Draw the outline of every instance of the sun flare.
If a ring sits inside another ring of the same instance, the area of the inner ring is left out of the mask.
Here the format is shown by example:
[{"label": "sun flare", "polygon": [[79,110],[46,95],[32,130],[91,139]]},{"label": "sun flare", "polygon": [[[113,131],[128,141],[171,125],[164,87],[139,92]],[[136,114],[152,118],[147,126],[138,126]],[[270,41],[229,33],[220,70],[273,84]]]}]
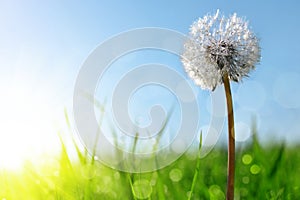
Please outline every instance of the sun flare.
[{"label": "sun flare", "polygon": [[29,88],[18,86],[12,86],[1,89],[0,110],[0,168],[11,169],[18,169],[23,166],[24,162],[28,160],[34,164],[40,156],[49,152],[54,153],[58,148],[57,136],[53,124],[51,108],[50,109],[46,101],[42,100],[42,95],[38,96]]}]

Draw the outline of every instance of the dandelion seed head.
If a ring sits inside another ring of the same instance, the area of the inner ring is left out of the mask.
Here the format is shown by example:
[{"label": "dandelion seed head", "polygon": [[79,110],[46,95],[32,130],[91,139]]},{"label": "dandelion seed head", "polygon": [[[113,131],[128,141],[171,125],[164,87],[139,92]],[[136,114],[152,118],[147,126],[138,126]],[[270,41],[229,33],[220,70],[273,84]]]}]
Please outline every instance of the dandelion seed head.
[{"label": "dandelion seed head", "polygon": [[182,62],[187,73],[194,81],[198,85],[204,89],[214,90],[217,85],[223,83],[223,75],[228,75],[229,79],[238,82],[244,77],[248,75],[251,70],[255,69],[255,65],[259,63],[261,55],[260,54],[259,40],[249,28],[248,23],[244,18],[239,17],[235,14],[227,18],[221,15],[218,9],[214,15],[206,15],[193,23],[190,29],[189,39],[184,43],[184,51],[182,55]]}]

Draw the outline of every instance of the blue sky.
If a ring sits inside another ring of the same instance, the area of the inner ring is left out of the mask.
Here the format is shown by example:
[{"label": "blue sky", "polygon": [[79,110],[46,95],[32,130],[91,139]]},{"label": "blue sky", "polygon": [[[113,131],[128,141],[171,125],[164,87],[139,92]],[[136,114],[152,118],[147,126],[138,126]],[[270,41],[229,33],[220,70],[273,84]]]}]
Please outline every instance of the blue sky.
[{"label": "blue sky", "polygon": [[[262,54],[262,59],[255,72],[251,73],[250,77],[244,80],[242,84],[233,84],[233,93],[235,100],[236,118],[243,120],[246,124],[250,123],[251,116],[255,113],[259,126],[259,135],[263,140],[280,139],[291,142],[300,140],[299,122],[300,118],[300,93],[298,87],[298,82],[300,78],[299,55],[300,51],[299,1],[294,0],[280,1],[261,1],[257,0],[247,1],[169,1],[135,1],[131,0],[125,1],[78,1],[39,1],[1,0],[0,8],[0,87],[4,96],[13,89],[17,100],[16,104],[6,105],[12,100],[0,101],[3,107],[13,107],[25,96],[44,113],[49,111],[54,115],[54,119],[63,116],[63,107],[71,109],[74,84],[81,65],[91,52],[103,41],[121,32],[136,28],[149,27],[159,27],[171,29],[187,34],[193,21],[206,14],[220,9],[223,14],[227,15],[235,12],[240,16],[245,16],[250,22],[252,29],[261,40]],[[47,121],[47,117],[37,114],[33,119]],[[16,110],[16,114],[28,111]],[[18,92],[23,94],[18,96]]]}]

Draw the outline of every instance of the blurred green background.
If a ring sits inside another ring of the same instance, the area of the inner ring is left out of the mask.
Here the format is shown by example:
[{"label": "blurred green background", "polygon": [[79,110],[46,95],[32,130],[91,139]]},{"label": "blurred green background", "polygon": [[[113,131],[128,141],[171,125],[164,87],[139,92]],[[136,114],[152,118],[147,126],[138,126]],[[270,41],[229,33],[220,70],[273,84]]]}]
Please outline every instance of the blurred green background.
[{"label": "blurred green background", "polygon": [[[300,199],[298,174],[300,169],[298,149],[299,145],[300,97],[298,86],[300,80],[299,55],[299,2],[295,0],[281,1],[242,1],[231,3],[219,0],[213,1],[118,1],[72,1],[0,0],[0,152],[0,199],[139,199],[187,199],[196,168],[197,148],[193,149],[171,165],[156,172],[144,174],[129,174],[113,170],[90,158],[76,136],[76,127],[71,116],[69,122],[65,122],[64,107],[72,112],[72,98],[75,81],[81,66],[91,51],[101,43],[114,35],[131,29],[145,27],[159,27],[172,29],[187,34],[192,23],[200,17],[217,9],[226,15],[236,12],[240,16],[245,16],[254,31],[261,40],[262,60],[255,71],[241,84],[232,84],[238,141],[237,140],[236,199]],[[226,132],[224,132],[214,150],[200,161],[199,174],[192,199],[224,199],[226,180]],[[115,65],[126,65],[129,70],[134,64],[153,62],[168,64],[183,73],[179,59],[169,55],[158,55],[160,52],[144,52],[122,60]],[[209,101],[209,93],[194,87],[198,94],[201,119],[201,124],[198,131],[207,129],[211,115]],[[112,85],[104,81],[97,92],[100,103],[105,103],[105,98]],[[136,110],[145,111],[149,104],[133,104],[131,114],[135,115]],[[111,73],[107,74],[106,81],[119,72],[112,69]],[[150,95],[148,90],[139,96],[149,94],[151,98],[155,98],[156,93]],[[162,101],[166,102],[171,101],[173,97],[166,96]],[[142,121],[147,124],[149,120],[146,116]],[[256,121],[256,126],[252,128],[253,121]]]}]

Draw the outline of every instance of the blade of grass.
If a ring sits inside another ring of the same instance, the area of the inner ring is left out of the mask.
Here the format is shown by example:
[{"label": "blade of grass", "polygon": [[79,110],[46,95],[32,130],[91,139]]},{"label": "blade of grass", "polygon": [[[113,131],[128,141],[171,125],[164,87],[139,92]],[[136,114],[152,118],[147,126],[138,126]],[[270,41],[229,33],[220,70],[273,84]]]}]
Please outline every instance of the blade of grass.
[{"label": "blade of grass", "polygon": [[160,173],[158,171],[154,173],[157,173],[157,189],[158,199],[161,200],[165,200],[164,189],[164,187],[163,182],[162,182]]},{"label": "blade of grass", "polygon": [[71,171],[69,172],[73,172],[73,169],[71,161],[68,154],[66,146],[63,140],[60,132],[58,132],[58,136],[60,140],[61,144],[61,149],[60,160],[60,164],[62,168],[67,168]]},{"label": "blade of grass", "polygon": [[[71,137],[74,148],[75,146],[76,153],[79,159],[82,164],[86,164],[87,162],[87,151],[85,148],[84,153],[85,154],[83,154],[74,138],[73,134],[71,134]],[[69,132],[72,133],[71,126],[67,110],[65,107],[64,112],[65,118]]]},{"label": "blade of grass", "polygon": [[128,173],[127,172],[127,176],[130,186],[133,198],[135,199],[133,200],[137,200],[137,198],[136,198],[133,186],[131,175]]},{"label": "blade of grass", "polygon": [[279,149],[277,153],[273,164],[270,170],[269,171],[268,177],[270,178],[274,176],[280,167],[280,163],[282,159],[284,153],[285,147],[285,146],[286,145],[282,144]]},{"label": "blade of grass", "polygon": [[190,200],[194,191],[194,190],[198,176],[200,168],[200,155],[202,144],[202,132],[201,130],[200,137],[200,141],[198,149],[197,161],[195,170],[192,183],[190,192],[188,198],[188,200]]}]

